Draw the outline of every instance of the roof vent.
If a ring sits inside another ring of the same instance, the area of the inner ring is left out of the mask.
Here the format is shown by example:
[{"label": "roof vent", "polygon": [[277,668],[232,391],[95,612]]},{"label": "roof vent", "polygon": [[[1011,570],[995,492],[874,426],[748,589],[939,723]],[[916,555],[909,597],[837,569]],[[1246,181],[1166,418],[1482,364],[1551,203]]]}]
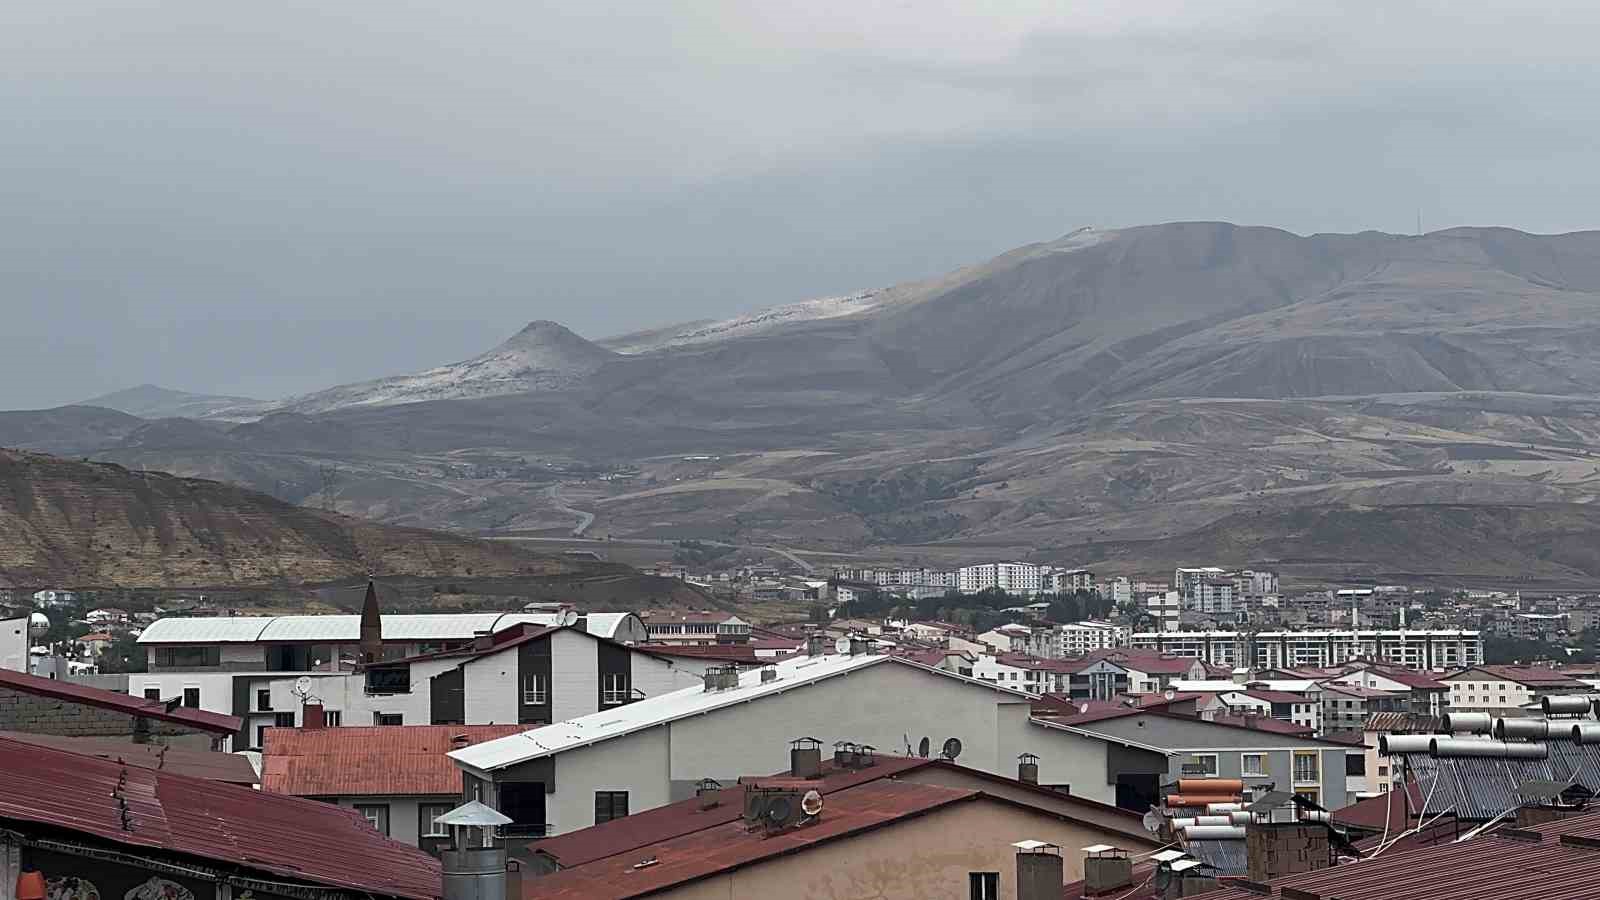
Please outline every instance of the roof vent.
[{"label": "roof vent", "polygon": [[775,666],[771,665],[767,665],[762,667],[760,671],[760,683],[765,684],[776,681],[778,677],[778,672]]},{"label": "roof vent", "polygon": [[[1092,896],[1132,886],[1132,862],[1127,851],[1102,843],[1084,848],[1085,895]],[[1014,845],[1021,849],[1021,844]]]},{"label": "roof vent", "polygon": [[858,753],[856,745],[848,741],[841,740],[834,743],[834,754],[833,761],[836,768],[843,769],[854,768],[853,760]]},{"label": "roof vent", "polygon": [[792,777],[812,779],[821,777],[821,741],[813,737],[800,737],[791,741],[790,757],[791,765],[790,773]]},{"label": "roof vent", "polygon": [[722,786],[719,782],[711,778],[706,778],[696,783],[695,795],[698,802],[698,808],[703,811],[715,808],[720,804],[720,797]]},{"label": "roof vent", "polygon": [[1039,770],[1038,765],[1039,757],[1034,754],[1025,752],[1018,756],[1018,780],[1024,783],[1038,785]]}]

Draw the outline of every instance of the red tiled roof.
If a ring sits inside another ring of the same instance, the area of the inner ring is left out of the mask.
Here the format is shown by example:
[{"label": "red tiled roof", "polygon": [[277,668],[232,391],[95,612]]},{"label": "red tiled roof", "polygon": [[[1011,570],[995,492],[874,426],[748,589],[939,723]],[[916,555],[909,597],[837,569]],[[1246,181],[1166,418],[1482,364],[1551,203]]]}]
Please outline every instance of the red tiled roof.
[{"label": "red tiled roof", "polygon": [[1499,679],[1536,687],[1563,687],[1584,688],[1585,684],[1560,672],[1546,667],[1498,665],[1480,665],[1446,677],[1448,679],[1470,677],[1472,672],[1477,671],[1485,672]]},{"label": "red tiled roof", "polygon": [[[530,850],[552,857],[565,869],[740,819],[743,814],[744,793],[748,783],[773,784],[782,775],[769,778],[748,778],[722,789],[718,795],[718,805],[709,810],[701,810],[697,799],[693,798],[642,812],[599,825],[540,840],[530,845]],[[831,761],[824,764],[824,777],[809,783],[825,795],[934,763],[931,759],[878,756],[875,766],[858,770],[833,768]]]},{"label": "red tiled roof", "polygon": [[[1385,827],[1386,815],[1392,835],[1398,835],[1412,824],[1407,815],[1408,805],[1396,789],[1376,797],[1364,799],[1334,811],[1332,816],[1335,823],[1381,832]],[[1424,798],[1415,784],[1407,782],[1411,797],[1409,809],[1414,812],[1421,809]]]},{"label": "red tiled roof", "polygon": [[1343,695],[1357,697],[1365,699],[1387,699],[1405,696],[1396,692],[1385,691],[1381,689],[1330,681],[1321,683],[1322,690],[1339,693]]},{"label": "red tiled roof", "polygon": [[1271,895],[1239,886],[1195,896],[1208,900],[1258,900],[1284,897],[1286,888],[1298,892],[1287,896],[1374,900],[1589,900],[1597,895],[1596,884],[1600,876],[1600,856],[1591,843],[1600,839],[1600,815],[1592,814],[1518,829],[1514,835],[1490,832],[1467,842],[1445,841],[1419,849],[1386,851],[1380,856],[1317,871],[1284,877],[1270,882]]},{"label": "red tiled roof", "polygon": [[237,733],[242,726],[240,718],[187,707],[178,707],[169,712],[163,702],[60,680],[0,669],[0,688],[7,688],[26,693],[109,710],[127,715],[174,723],[217,734],[229,735]]},{"label": "red tiled roof", "polygon": [[702,659],[758,665],[765,661],[756,655],[754,647],[747,643],[735,644],[678,645],[646,643],[633,645],[633,649],[658,656]]},{"label": "red tiled roof", "polygon": [[156,769],[208,780],[253,786],[259,780],[254,766],[241,754],[216,752],[153,743],[136,744],[123,737],[73,737],[12,732],[0,732],[0,738],[115,761],[142,768]]},{"label": "red tiled roof", "polygon": [[1431,690],[1439,691],[1448,690],[1449,686],[1441,681],[1422,672],[1401,667],[1373,666],[1368,669],[1375,674],[1414,689]]},{"label": "red tiled roof", "polygon": [[1003,653],[995,655],[996,660],[1003,665],[1029,670],[1065,673],[1073,673],[1081,671],[1081,667],[1074,665],[1075,661],[1060,659],[1046,659],[1019,653]]},{"label": "red tiled roof", "polygon": [[[337,727],[317,729],[267,728],[263,759],[262,787],[264,791],[305,797],[358,796],[457,795],[461,792],[461,772],[446,754],[452,750],[526,731],[527,725],[433,725]],[[453,743],[457,736],[465,736],[464,743]]]},{"label": "red tiled roof", "polygon": [[1304,704],[1313,702],[1310,698],[1297,694],[1287,692],[1249,688],[1237,692],[1256,699],[1273,704]]},{"label": "red tiled roof", "polygon": [[[422,851],[381,837],[356,811],[324,803],[268,794],[256,790],[0,739],[0,821],[45,825],[124,845],[152,849],[245,868],[295,881],[377,895],[429,900],[441,896],[442,884],[438,863]],[[124,828],[118,794],[125,800],[130,824]]]},{"label": "red tiled roof", "polygon": [[[984,798],[982,792],[884,779],[829,794],[821,816],[814,823],[771,835],[748,832],[742,821],[730,821],[637,848],[633,853],[604,857],[586,865],[523,881],[523,897],[532,900],[623,900],[669,889],[838,839],[846,838],[963,802]],[[655,860],[648,867],[635,868],[645,857]]]}]

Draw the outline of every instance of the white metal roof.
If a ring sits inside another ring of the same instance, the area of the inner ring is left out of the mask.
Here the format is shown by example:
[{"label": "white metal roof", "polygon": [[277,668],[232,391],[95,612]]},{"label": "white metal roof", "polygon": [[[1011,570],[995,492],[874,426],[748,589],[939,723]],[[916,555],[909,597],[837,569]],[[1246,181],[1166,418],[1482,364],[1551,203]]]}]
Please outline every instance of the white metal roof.
[{"label": "white metal roof", "polygon": [[[360,615],[290,615],[269,617],[162,618],[149,625],[137,639],[140,644],[183,643],[342,642],[354,643],[359,640]],[[382,620],[382,638],[392,641],[468,640],[478,633],[497,631],[518,623],[545,625],[570,624],[577,616],[570,612],[383,615]]]},{"label": "white metal roof", "polygon": [[760,668],[741,673],[738,687],[709,692],[700,687],[692,687],[493,740],[450,752],[449,756],[460,764],[481,771],[489,771],[556,754],[733,705],[743,703],[883,663],[907,665],[932,674],[979,686],[1012,697],[1031,700],[1030,695],[987,682],[934,668],[904,658],[873,654],[849,655],[833,654],[822,656],[801,656],[784,659],[764,668],[777,671],[777,678],[762,682]]},{"label": "white metal roof", "polygon": [[618,628],[626,619],[636,614],[630,613],[587,613],[586,618],[587,633],[603,638],[614,639]]}]

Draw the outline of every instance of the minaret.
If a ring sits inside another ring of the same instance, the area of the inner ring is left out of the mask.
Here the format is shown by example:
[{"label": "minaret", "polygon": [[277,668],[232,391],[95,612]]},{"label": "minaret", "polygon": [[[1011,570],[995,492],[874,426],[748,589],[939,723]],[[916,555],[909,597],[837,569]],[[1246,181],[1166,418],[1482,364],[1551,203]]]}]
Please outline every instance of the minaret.
[{"label": "minaret", "polygon": [[379,661],[382,657],[382,632],[381,615],[374,581],[369,578],[360,623],[360,642],[359,657],[364,664]]}]

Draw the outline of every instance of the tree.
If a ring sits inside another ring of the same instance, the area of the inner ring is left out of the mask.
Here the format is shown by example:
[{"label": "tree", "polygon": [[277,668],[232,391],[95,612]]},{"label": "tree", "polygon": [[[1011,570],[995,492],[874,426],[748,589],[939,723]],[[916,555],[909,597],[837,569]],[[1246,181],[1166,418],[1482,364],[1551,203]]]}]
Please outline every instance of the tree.
[{"label": "tree", "polygon": [[104,673],[146,672],[146,655],[143,648],[139,647],[136,639],[133,635],[125,633],[117,636],[103,651],[100,661],[100,671]]}]

